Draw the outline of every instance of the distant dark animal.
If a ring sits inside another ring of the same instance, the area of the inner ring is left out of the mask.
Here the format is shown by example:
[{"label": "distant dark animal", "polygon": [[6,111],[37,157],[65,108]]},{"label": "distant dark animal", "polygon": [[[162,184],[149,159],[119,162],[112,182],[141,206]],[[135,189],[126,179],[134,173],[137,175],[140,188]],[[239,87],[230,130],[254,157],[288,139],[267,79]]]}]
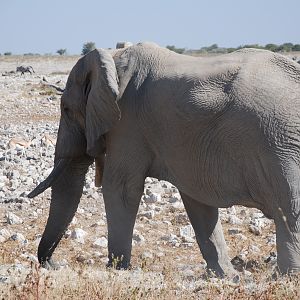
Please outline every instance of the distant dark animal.
[{"label": "distant dark animal", "polygon": [[33,66],[20,66],[16,68],[16,72],[21,72],[21,75],[25,75],[23,74],[27,72],[31,74],[35,73],[35,72],[32,67]]}]

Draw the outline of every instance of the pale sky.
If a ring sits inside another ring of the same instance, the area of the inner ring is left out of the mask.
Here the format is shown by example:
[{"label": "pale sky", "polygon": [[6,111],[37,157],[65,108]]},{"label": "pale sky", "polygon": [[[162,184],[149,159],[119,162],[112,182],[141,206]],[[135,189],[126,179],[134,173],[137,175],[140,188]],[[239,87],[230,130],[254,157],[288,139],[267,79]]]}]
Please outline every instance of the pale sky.
[{"label": "pale sky", "polygon": [[108,0],[104,1],[100,0],[0,0],[0,53],[11,52],[15,54],[31,53],[51,53],[55,54],[58,49],[66,48],[69,54],[80,54],[83,43],[91,41],[95,42],[97,47],[102,48],[114,47],[118,41],[130,41],[134,43],[144,41],[152,41],[162,46],[171,45],[181,48],[196,49],[216,43],[220,46],[229,47],[257,43],[263,45],[270,43],[281,44],[285,42],[300,43],[300,0],[164,0]]}]

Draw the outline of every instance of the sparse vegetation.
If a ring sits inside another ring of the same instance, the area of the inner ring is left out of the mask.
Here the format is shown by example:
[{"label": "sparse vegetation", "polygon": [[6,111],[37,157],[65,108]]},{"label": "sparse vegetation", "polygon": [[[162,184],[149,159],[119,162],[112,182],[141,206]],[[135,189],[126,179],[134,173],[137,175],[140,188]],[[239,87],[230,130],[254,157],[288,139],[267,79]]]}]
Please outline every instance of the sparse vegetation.
[{"label": "sparse vegetation", "polygon": [[7,56],[11,56],[13,54],[10,52],[4,52],[4,55]]}]

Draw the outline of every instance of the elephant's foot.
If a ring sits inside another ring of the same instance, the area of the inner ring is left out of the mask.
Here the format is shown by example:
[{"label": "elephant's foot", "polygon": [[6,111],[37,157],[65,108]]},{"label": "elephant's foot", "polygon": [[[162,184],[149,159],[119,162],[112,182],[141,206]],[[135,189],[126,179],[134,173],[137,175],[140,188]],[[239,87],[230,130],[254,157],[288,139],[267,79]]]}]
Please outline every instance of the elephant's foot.
[{"label": "elephant's foot", "polygon": [[239,272],[235,271],[219,274],[217,274],[213,271],[210,269],[206,268],[206,272],[204,276],[203,275],[203,279],[208,280],[212,278],[226,279],[227,280],[235,284],[239,283],[241,279]]},{"label": "elephant's foot", "polygon": [[289,274],[289,275],[293,274],[300,273],[300,233],[296,233],[298,234],[293,234],[291,235],[295,238],[289,241],[281,241],[283,240],[277,241],[278,254],[277,263],[279,273],[284,274]]},{"label": "elephant's foot", "polygon": [[240,277],[239,272],[235,270],[229,260],[227,261],[222,263],[219,261],[220,262],[214,264],[210,263],[207,265],[206,269],[206,273],[208,278],[216,277],[222,279],[227,279],[235,283],[237,283],[240,281]]},{"label": "elephant's foot", "polygon": [[123,257],[119,258],[120,257],[114,258],[109,257],[109,261],[106,266],[108,268],[110,268],[118,270],[127,270],[131,269],[131,266],[130,261],[126,260],[123,259]]},{"label": "elephant's foot", "polygon": [[59,270],[61,267],[62,266],[57,263],[51,258],[48,259],[43,261],[41,261],[40,265],[41,267],[46,269],[49,270]]},{"label": "elephant's foot", "polygon": [[277,249],[278,255],[277,260],[277,264],[279,273],[284,274],[293,274],[300,273],[300,232],[296,232],[289,228],[286,222],[282,221],[276,223],[276,231]]}]

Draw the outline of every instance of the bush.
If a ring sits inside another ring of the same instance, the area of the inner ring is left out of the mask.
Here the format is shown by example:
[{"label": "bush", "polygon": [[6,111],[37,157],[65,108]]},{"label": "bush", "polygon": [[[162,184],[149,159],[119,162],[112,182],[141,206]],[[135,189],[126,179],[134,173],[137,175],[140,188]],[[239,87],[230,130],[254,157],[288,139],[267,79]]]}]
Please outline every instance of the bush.
[{"label": "bush", "polygon": [[82,49],[82,53],[80,54],[85,55],[91,51],[97,48],[96,47],[96,46],[94,42],[88,42],[84,44]]},{"label": "bush", "polygon": [[4,54],[5,56],[9,56],[13,54],[10,52],[5,52]]},{"label": "bush", "polygon": [[55,52],[60,55],[65,55],[66,53],[66,49],[60,49]]}]

